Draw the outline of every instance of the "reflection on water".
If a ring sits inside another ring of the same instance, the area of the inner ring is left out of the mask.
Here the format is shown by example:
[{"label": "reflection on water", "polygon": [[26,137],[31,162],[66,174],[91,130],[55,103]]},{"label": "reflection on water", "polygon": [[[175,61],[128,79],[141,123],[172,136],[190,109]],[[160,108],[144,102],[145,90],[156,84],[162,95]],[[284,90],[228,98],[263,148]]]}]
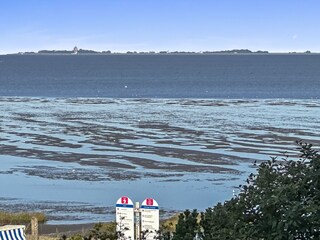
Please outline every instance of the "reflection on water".
[{"label": "reflection on water", "polygon": [[296,159],[295,141],[300,139],[309,141],[319,146],[320,138],[318,131],[320,111],[320,100],[250,100],[140,99],[83,99],[0,98],[1,129],[0,138],[0,186],[2,190],[1,208],[19,211],[21,208],[44,211],[49,215],[51,222],[85,222],[114,219],[113,207],[115,200],[122,195],[128,195],[135,201],[141,201],[147,197],[155,197],[166,212],[188,208],[203,209],[231,197],[234,189],[245,179],[249,172],[255,171],[251,163],[255,160],[266,160],[273,156],[289,156]]}]

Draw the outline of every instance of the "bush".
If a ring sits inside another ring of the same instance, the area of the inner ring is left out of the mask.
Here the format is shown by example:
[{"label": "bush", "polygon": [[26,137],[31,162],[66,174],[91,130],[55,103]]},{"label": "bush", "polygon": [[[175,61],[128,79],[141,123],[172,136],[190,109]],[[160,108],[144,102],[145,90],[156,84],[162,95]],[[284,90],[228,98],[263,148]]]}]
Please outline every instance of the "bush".
[{"label": "bush", "polygon": [[298,142],[301,155],[300,161],[285,160],[279,161],[273,158],[269,161],[263,163],[259,166],[257,174],[251,174],[247,181],[247,185],[241,186],[241,190],[240,194],[232,199],[207,210],[202,215],[201,227],[203,228],[204,236],[204,240],[225,239],[262,239],[266,240],[302,239],[320,239],[320,155],[313,149],[312,145]]}]

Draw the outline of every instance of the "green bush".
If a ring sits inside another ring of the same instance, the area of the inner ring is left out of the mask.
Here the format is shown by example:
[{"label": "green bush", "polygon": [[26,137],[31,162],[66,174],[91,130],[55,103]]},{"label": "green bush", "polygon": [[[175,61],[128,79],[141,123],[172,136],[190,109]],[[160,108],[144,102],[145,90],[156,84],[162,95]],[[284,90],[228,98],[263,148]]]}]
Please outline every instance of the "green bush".
[{"label": "green bush", "polygon": [[204,240],[223,239],[262,239],[266,240],[305,239],[320,239],[320,155],[313,149],[312,145],[298,142],[301,155],[300,161],[287,160],[287,159],[279,161],[273,158],[269,161],[260,164],[257,175],[251,174],[247,181],[248,184],[241,187],[241,193],[232,199],[207,210],[202,216],[201,226],[203,227],[204,235]]}]

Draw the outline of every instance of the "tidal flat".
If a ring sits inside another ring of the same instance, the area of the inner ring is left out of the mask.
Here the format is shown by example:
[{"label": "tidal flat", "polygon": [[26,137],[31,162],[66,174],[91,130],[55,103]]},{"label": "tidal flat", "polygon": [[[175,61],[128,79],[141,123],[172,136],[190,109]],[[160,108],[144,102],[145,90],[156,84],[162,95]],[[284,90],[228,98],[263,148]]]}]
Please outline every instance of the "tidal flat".
[{"label": "tidal flat", "polygon": [[153,197],[158,201],[164,215],[188,208],[197,208],[201,210],[232,197],[233,193],[238,191],[238,186],[243,183],[249,173],[257,171],[252,162],[268,160],[272,157],[298,159],[295,141],[302,140],[320,147],[320,100],[257,99],[237,100],[209,99],[119,99],[97,98],[54,98],[0,97],[0,186],[2,190],[0,210],[15,211],[31,210],[44,212],[48,215],[49,223],[81,223],[114,220],[114,204],[121,195],[127,195],[134,201],[142,201],[148,197]]}]

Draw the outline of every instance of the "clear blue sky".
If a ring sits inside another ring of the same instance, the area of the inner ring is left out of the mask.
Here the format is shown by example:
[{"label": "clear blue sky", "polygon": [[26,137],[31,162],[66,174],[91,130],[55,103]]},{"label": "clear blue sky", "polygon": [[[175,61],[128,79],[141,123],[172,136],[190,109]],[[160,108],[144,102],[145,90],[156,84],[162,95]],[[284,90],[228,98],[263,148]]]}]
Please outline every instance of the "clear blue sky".
[{"label": "clear blue sky", "polygon": [[123,51],[178,50],[197,51],[245,48],[256,50],[267,50],[275,52],[298,51],[310,50],[320,52],[320,0],[314,0],[72,0],[0,0],[0,54],[23,51],[37,51],[43,49],[71,49],[75,46],[85,49]]}]

